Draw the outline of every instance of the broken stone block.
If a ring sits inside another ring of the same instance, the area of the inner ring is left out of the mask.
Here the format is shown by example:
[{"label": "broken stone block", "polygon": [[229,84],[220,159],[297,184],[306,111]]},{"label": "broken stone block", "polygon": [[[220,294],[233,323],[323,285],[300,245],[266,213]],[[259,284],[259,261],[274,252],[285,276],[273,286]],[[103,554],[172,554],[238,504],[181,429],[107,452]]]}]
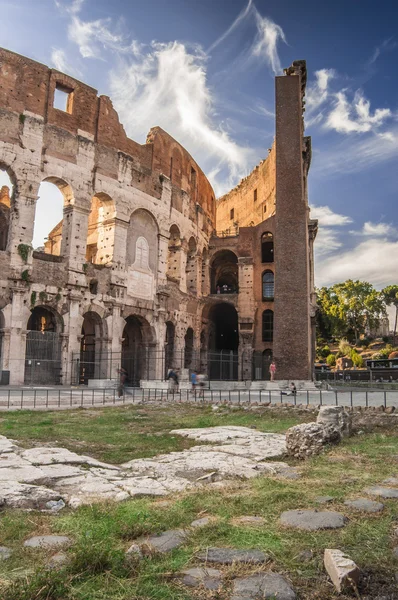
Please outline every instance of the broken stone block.
[{"label": "broken stone block", "polygon": [[327,444],[338,444],[341,440],[341,435],[339,431],[333,427],[326,426],[316,423],[306,423],[291,427],[286,433],[286,445],[288,455],[302,460],[320,453]]},{"label": "broken stone block", "polygon": [[337,590],[339,593],[347,589],[355,588],[358,582],[360,573],[358,566],[347,556],[340,549],[325,549],[324,556],[324,562],[325,568]]},{"label": "broken stone block", "polygon": [[352,416],[341,406],[324,406],[321,407],[317,417],[317,423],[324,426],[333,428],[340,432],[341,437],[350,437],[352,430]]}]

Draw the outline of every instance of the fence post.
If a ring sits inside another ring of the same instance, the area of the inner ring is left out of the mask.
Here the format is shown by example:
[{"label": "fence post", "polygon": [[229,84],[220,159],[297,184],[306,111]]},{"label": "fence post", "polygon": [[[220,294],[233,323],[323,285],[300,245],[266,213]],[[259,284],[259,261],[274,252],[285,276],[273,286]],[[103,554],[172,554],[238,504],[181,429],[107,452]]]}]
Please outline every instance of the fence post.
[{"label": "fence post", "polygon": [[365,402],[366,407],[368,407],[368,392],[366,389],[365,395],[366,393]]},{"label": "fence post", "polygon": [[320,390],[320,406],[322,406],[322,391],[320,388],[319,392]]},{"label": "fence post", "polygon": [[384,394],[384,406],[386,409],[387,405],[387,397],[386,395],[387,393],[385,389]]}]

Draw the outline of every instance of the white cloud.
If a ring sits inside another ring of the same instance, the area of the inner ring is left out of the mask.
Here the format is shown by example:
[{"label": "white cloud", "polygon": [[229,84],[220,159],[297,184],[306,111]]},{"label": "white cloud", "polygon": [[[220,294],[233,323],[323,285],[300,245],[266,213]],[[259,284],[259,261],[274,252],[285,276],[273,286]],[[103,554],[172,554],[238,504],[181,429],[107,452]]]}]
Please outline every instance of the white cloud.
[{"label": "white cloud", "polygon": [[343,281],[350,278],[369,281],[379,289],[394,282],[397,280],[398,249],[398,241],[389,241],[385,239],[370,239],[359,244],[354,249],[345,251],[337,256],[330,256],[316,264],[316,286],[329,285]]},{"label": "white cloud", "polygon": [[73,76],[81,76],[81,73],[67,61],[67,59],[65,51],[61,49],[57,49],[53,48],[51,55],[51,61],[55,68],[59,71],[64,73],[68,73]]},{"label": "white cloud", "polygon": [[318,257],[328,255],[342,247],[342,243],[339,237],[339,232],[329,227],[324,227],[320,226],[318,232],[315,242],[314,251],[315,249],[315,256]]},{"label": "white cloud", "polygon": [[236,28],[242,21],[244,21],[251,12],[253,5],[253,0],[249,0],[246,6],[240,13],[228,29],[208,48],[207,53],[209,53],[225,40]]},{"label": "white cloud", "polygon": [[218,173],[219,179],[213,180],[219,194],[226,190],[219,187],[223,167],[228,169],[228,177],[223,173],[225,186],[234,184],[237,178],[246,175],[249,163],[256,161],[252,150],[240,146],[232,140],[228,134],[215,124],[213,110],[214,100],[206,80],[206,56],[199,48],[189,51],[182,43],[175,42],[167,44],[152,44],[150,51],[123,61],[117,71],[111,73],[110,85],[114,104],[129,135],[135,139],[144,139],[151,126],[160,125],[188,149],[203,168],[211,165],[213,173]]},{"label": "white cloud", "polygon": [[306,112],[312,112],[323,104],[329,98],[329,84],[331,79],[335,78],[336,74],[334,69],[322,69],[315,72],[315,82],[307,86],[306,95]]},{"label": "white cloud", "polygon": [[112,32],[110,27],[113,22],[108,18],[91,21],[84,21],[74,14],[68,28],[68,36],[70,40],[78,45],[80,54],[85,58],[94,58],[101,59],[102,48],[121,52],[125,52],[128,48],[122,35]]},{"label": "white cloud", "polygon": [[358,231],[350,231],[350,234],[360,236],[380,236],[385,237],[393,235],[396,233],[395,227],[390,224],[384,223],[373,223],[369,221],[364,223],[362,230]]},{"label": "white cloud", "polygon": [[372,116],[370,109],[370,102],[363,95],[361,91],[356,91],[352,104],[350,104],[344,91],[339,91],[335,96],[336,101],[333,109],[329,114],[325,124],[326,128],[335,130],[340,133],[354,133],[367,132],[376,129],[391,115],[390,109],[376,109]]},{"label": "white cloud", "polygon": [[269,64],[274,74],[279,75],[282,73],[281,65],[277,50],[277,45],[279,40],[287,44],[285,35],[281,27],[268,18],[261,16],[257,9],[254,8],[257,28],[258,32],[252,49],[252,55],[259,57],[264,57]]},{"label": "white cloud", "polygon": [[350,217],[333,212],[328,206],[317,206],[311,205],[311,218],[319,220],[319,226],[341,226],[352,222],[352,219]]},{"label": "white cloud", "polygon": [[390,37],[382,42],[380,45],[375,48],[373,53],[367,64],[369,66],[373,65],[384,52],[387,52],[392,50],[396,48],[398,44],[392,40],[394,39]]},{"label": "white cloud", "polygon": [[78,14],[81,10],[85,0],[73,0],[69,4],[65,4],[61,2],[58,0],[54,0],[57,7],[57,8],[70,14]]}]

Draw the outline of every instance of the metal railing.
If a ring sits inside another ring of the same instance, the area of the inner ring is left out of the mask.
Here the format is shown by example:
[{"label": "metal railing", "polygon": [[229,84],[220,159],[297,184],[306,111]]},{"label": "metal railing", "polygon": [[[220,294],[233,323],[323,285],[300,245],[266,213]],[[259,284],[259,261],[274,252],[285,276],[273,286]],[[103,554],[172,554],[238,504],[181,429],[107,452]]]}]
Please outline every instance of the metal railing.
[{"label": "metal railing", "polygon": [[245,406],[310,406],[314,407],[331,405],[355,408],[380,407],[384,409],[391,407],[398,407],[398,391],[381,391],[367,390],[363,391],[305,390],[292,394],[283,390],[219,389],[195,389],[194,391],[172,387],[166,390],[162,389],[127,388],[120,397],[116,386],[111,388],[98,389],[78,388],[56,388],[42,389],[16,388],[0,389],[0,411],[9,410],[61,410],[81,408],[157,402],[164,403],[185,403]]}]

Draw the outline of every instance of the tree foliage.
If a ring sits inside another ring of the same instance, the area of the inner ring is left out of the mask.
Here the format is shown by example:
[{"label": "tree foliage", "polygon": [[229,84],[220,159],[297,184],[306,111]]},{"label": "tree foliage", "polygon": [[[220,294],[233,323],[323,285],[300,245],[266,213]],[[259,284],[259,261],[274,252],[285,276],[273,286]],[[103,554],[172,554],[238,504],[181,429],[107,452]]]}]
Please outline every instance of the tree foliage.
[{"label": "tree foliage", "polygon": [[395,344],[398,316],[398,284],[394,284],[396,285],[391,285],[384,288],[381,293],[384,301],[387,306],[395,306],[395,321],[393,333],[393,345]]},{"label": "tree foliage", "polygon": [[355,339],[355,343],[358,343],[360,335],[376,327],[382,318],[386,316],[386,310],[384,296],[381,292],[376,291],[370,282],[348,280],[343,283],[336,284],[328,288],[324,287],[317,291],[318,306],[320,314],[318,320],[324,329],[326,339],[333,337],[339,338],[345,335],[349,337],[351,333]]}]

